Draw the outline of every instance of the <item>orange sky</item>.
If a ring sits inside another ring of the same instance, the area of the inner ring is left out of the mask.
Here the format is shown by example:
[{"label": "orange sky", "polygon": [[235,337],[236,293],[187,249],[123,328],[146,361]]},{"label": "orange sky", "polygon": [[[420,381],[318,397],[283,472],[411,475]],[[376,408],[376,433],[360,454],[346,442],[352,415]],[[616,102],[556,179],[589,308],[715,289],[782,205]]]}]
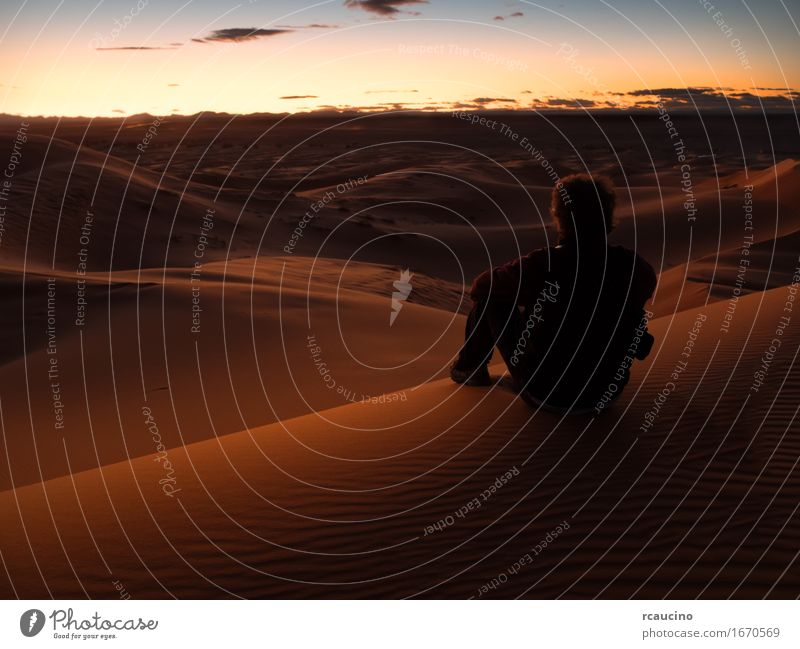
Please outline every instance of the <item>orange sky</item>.
[{"label": "orange sky", "polygon": [[746,90],[769,95],[784,94],[800,85],[795,35],[785,28],[791,22],[774,8],[755,19],[732,2],[708,12],[701,3],[693,3],[676,16],[651,3],[618,2],[610,9],[599,3],[579,2],[569,9],[526,2],[430,3],[378,2],[370,9],[331,1],[304,9],[283,2],[236,4],[201,2],[188,5],[166,2],[116,0],[102,3],[101,10],[79,0],[67,7],[54,2],[37,3],[37,7],[4,5],[1,16],[8,25],[0,47],[5,75],[0,90],[0,112],[22,114],[95,115],[192,113],[205,110],[247,113],[313,110],[323,107],[416,108],[484,107],[497,108],[563,107],[580,98],[585,107],[629,106],[643,99],[626,93],[647,89],[709,87],[728,95]]}]

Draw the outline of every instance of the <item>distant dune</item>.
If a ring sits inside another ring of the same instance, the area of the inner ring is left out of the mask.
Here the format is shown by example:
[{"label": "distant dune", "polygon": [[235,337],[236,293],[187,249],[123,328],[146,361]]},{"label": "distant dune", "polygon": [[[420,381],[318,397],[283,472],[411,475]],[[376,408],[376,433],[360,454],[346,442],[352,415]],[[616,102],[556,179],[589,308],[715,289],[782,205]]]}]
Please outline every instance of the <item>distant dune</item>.
[{"label": "distant dune", "polygon": [[[662,125],[653,115],[508,115],[501,117],[548,155],[545,166],[513,142],[445,115],[380,115],[336,129],[340,116],[167,118],[144,146],[151,120],[36,120],[10,183],[0,245],[0,426],[3,430],[0,463],[0,596],[117,598],[119,582],[135,598],[200,597],[642,597],[796,597],[800,498],[797,354],[800,349],[800,144],[793,115],[744,116],[738,121],[675,117],[690,160],[684,172]],[[553,175],[588,169],[612,175],[618,189],[618,223],[610,242],[635,248],[656,268],[660,280],[651,304],[655,350],[634,371],[621,400],[598,414],[564,417],[530,409],[506,387],[466,388],[450,383],[446,371],[463,337],[471,280],[481,270],[556,240],[547,212]],[[12,146],[16,124],[0,120],[0,150]]]}]

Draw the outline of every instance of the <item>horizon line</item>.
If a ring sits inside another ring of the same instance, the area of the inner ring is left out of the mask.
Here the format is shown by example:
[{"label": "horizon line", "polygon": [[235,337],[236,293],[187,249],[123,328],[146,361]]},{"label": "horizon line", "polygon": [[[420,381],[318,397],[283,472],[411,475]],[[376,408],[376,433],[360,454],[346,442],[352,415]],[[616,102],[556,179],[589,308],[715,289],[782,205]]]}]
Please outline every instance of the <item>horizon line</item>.
[{"label": "horizon line", "polygon": [[[445,115],[449,113],[459,113],[474,114],[481,113],[504,114],[609,114],[625,115],[658,112],[658,106],[632,107],[589,107],[497,108],[465,107],[457,107],[445,109],[435,108],[428,109],[422,108],[371,110],[365,110],[357,108],[325,109],[306,111],[285,111],[281,112],[261,111],[238,113],[225,111],[203,110],[191,113],[180,113],[174,112],[161,115],[148,112],[115,115],[103,114],[90,115],[28,114],[4,112],[0,113],[0,121],[10,118],[19,119],[63,119],[96,119],[119,120],[144,117],[165,120],[169,118],[185,118],[201,116],[234,117],[284,117],[290,115],[308,117],[331,115],[387,115],[391,114],[420,115]],[[680,114],[732,114],[769,115],[774,114],[795,115],[799,112],[795,108],[771,107],[760,109],[748,106],[711,107],[671,106],[668,112]]]}]

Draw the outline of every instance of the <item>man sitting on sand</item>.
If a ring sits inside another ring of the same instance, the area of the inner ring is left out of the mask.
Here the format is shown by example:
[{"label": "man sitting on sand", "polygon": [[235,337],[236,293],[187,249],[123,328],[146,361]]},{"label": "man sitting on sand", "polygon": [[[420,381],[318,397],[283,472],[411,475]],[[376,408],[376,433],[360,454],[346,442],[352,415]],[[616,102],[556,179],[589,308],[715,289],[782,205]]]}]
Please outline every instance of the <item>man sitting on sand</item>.
[{"label": "man sitting on sand", "polygon": [[647,331],[647,317],[643,307],[653,293],[657,280],[653,268],[632,250],[606,243],[614,225],[613,214],[616,198],[610,181],[582,173],[565,177],[552,191],[551,214],[559,234],[559,246],[540,249],[478,275],[470,291],[473,305],[467,321],[464,345],[451,369],[451,377],[456,383],[482,387],[491,383],[487,367],[496,345],[508,368],[513,386],[530,405],[560,412],[600,411],[621,393],[629,378],[629,368],[634,358],[643,359],[649,354],[654,339]]}]

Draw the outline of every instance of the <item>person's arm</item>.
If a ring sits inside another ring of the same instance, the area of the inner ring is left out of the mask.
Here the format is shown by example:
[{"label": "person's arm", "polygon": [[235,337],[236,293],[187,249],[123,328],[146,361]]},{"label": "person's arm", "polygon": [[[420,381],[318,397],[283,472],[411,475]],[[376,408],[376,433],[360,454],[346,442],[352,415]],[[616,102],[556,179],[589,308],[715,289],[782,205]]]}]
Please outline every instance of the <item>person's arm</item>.
[{"label": "person's arm", "polygon": [[533,254],[524,257],[515,259],[496,267],[479,275],[474,281],[470,294],[473,301],[478,302],[489,300],[495,302],[508,303],[512,302],[519,303],[523,289],[523,275],[525,284],[532,282],[533,266]]},{"label": "person's arm", "polygon": [[637,268],[636,272],[637,282],[640,288],[641,293],[643,297],[643,303],[646,303],[652,296],[657,285],[657,276],[652,266],[637,254]]},{"label": "person's arm", "polygon": [[[643,320],[645,315],[644,305],[652,296],[657,285],[657,277],[654,270],[651,265],[642,258],[637,255],[635,261],[635,272],[634,281],[638,291],[638,296],[641,302],[640,317]],[[638,360],[644,360],[651,352],[655,339],[645,327],[642,338],[641,344],[635,356]]]}]

